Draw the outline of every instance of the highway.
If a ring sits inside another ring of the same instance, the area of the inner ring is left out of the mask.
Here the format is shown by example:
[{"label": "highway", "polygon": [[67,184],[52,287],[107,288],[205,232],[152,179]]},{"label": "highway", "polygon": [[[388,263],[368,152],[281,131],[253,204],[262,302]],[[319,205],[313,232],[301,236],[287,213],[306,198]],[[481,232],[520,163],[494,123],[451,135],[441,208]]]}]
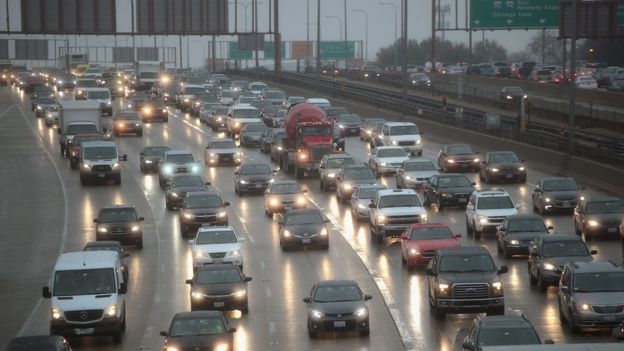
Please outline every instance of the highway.
[{"label": "highway", "polygon": [[[116,139],[122,153],[129,155],[122,169],[122,185],[81,186],[78,175],[59,154],[56,132],[30,112],[28,97],[10,88],[0,88],[0,216],[1,234],[0,302],[5,308],[1,321],[0,348],[15,335],[48,334],[49,301],[40,299],[40,288],[46,284],[59,252],[81,250],[85,243],[95,239],[92,220],[101,206],[120,203],[133,204],[145,218],[143,250],[127,249],[131,255],[127,318],[128,328],[121,345],[114,345],[109,338],[70,339],[75,350],[162,350],[160,331],[166,329],[174,313],[190,310],[189,289],[183,282],[192,276],[190,246],[179,234],[177,214],[166,210],[163,191],[158,187],[157,174],[143,175],[139,169],[139,153],[146,145],[168,145],[173,149],[191,149],[198,160],[203,160],[203,149],[213,133],[197,119],[175,110],[168,124],[154,123],[146,125],[143,137],[123,136]],[[202,174],[231,206],[229,210],[230,225],[247,240],[244,244],[245,273],[254,278],[250,285],[250,311],[248,315],[228,314],[237,330],[234,337],[237,350],[458,350],[472,322],[474,315],[449,315],[446,321],[435,321],[428,312],[426,279],[422,269],[408,272],[402,267],[399,242],[387,240],[380,247],[371,242],[367,223],[354,223],[348,207],[339,204],[334,193],[321,193],[317,179],[304,179],[301,184],[308,189],[309,205],[321,208],[332,222],[329,251],[312,250],[283,252],[279,248],[277,222],[264,217],[262,196],[236,197],[233,186],[233,167],[207,168],[202,164]],[[525,258],[506,259],[497,255],[494,235],[485,235],[478,243],[467,237],[463,210],[450,208],[440,212],[431,207],[429,221],[446,223],[461,236],[462,245],[485,245],[500,265],[509,265],[509,273],[503,276],[507,310],[520,310],[527,315],[543,339],[553,339],[557,342],[607,342],[613,340],[609,333],[572,335],[559,323],[555,288],[543,294],[529,287]],[[370,302],[371,337],[329,336],[314,340],[308,338],[306,327],[306,309],[301,300],[317,280],[352,278],[373,298]],[[528,183],[496,186],[507,190],[525,213],[531,211],[531,189],[536,180],[551,175],[531,167],[531,156],[527,157],[529,172]],[[598,251],[597,260],[621,260],[620,246],[611,240],[593,240],[587,246]],[[424,134],[424,157],[434,160],[441,145],[448,142],[470,142],[480,151],[478,140],[445,140],[443,136]],[[396,120],[394,113],[334,99],[335,106],[345,106],[364,117],[380,116]],[[366,162],[369,148],[356,137],[350,137],[345,150],[360,162]],[[571,215],[546,216],[546,225],[553,225],[557,233],[573,233]],[[271,162],[257,149],[243,149],[245,160]],[[287,94],[309,97],[317,94],[285,87]],[[386,176],[381,181],[391,188],[395,187],[394,176]],[[476,174],[467,175],[483,189]],[[123,104],[119,99],[114,101],[116,110]],[[589,194],[598,193],[589,183]]]}]

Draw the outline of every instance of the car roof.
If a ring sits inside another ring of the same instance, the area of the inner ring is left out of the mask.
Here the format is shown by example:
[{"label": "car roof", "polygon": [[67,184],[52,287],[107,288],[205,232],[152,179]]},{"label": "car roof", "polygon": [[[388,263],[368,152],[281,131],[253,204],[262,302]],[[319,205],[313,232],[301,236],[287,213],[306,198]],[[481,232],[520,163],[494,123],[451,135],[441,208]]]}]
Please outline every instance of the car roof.
[{"label": "car roof", "polygon": [[327,155],[327,159],[345,158],[354,158],[347,153],[332,153],[334,154],[329,154]]},{"label": "car roof", "polygon": [[368,189],[372,188],[383,189],[387,189],[387,187],[385,185],[381,184],[356,184],[355,183],[354,188],[356,187],[362,189]]},{"label": "car roof", "polygon": [[198,231],[203,232],[211,232],[228,230],[233,232],[236,233],[232,226],[203,226],[199,228]]},{"label": "car roof", "polygon": [[414,123],[410,122],[386,122],[386,125],[391,126],[400,126],[415,125]]},{"label": "car roof", "polygon": [[187,197],[196,196],[205,196],[209,195],[212,196],[220,197],[220,195],[218,192],[214,191],[206,190],[208,191],[195,191],[187,192],[186,195]]},{"label": "car roof", "polygon": [[353,285],[357,286],[358,284],[353,280],[322,280],[317,282],[317,286],[349,286]]},{"label": "car roof", "polygon": [[437,177],[440,178],[448,178],[457,177],[468,178],[463,174],[456,174],[448,173],[444,173],[442,174],[438,174]]},{"label": "car roof", "polygon": [[118,253],[111,251],[78,251],[76,252],[70,252],[61,254],[57,260],[55,267],[55,271],[62,270],[71,270],[80,268],[87,269],[109,268],[113,268],[119,258]]},{"label": "car roof", "polygon": [[507,217],[507,220],[515,220],[515,219],[519,220],[530,219],[538,219],[543,221],[543,219],[541,216],[533,214],[515,214],[517,215],[512,215]]},{"label": "car roof", "polygon": [[410,225],[410,229],[425,228],[448,228],[450,229],[448,225],[441,223],[414,223]]},{"label": "car roof", "polygon": [[460,247],[453,248],[436,250],[440,256],[456,256],[484,254],[490,255],[490,252],[485,247],[479,246],[464,246]]},{"label": "car roof", "polygon": [[189,150],[170,150],[165,153],[167,155],[172,155],[187,154],[191,154],[193,153]]},{"label": "car roof", "polygon": [[495,154],[517,154],[513,151],[491,151],[487,153],[488,155]]},{"label": "car roof", "polygon": [[448,148],[448,147],[452,147],[467,146],[472,148],[473,147],[469,144],[465,143],[457,143],[453,144],[449,144],[443,145]]},{"label": "car roof", "polygon": [[190,312],[180,312],[175,314],[173,318],[174,320],[177,319],[188,319],[206,317],[224,317],[224,316],[223,312],[219,311],[194,311]]},{"label": "car roof", "polygon": [[165,145],[150,145],[152,146],[147,146],[142,150],[155,149],[165,148],[169,148],[169,146]]},{"label": "car roof", "polygon": [[525,317],[521,316],[507,315],[501,316],[487,316],[477,319],[482,329],[484,328],[491,329],[498,329],[514,327],[517,328],[529,328],[533,329],[533,327],[529,321]]},{"label": "car roof", "polygon": [[378,193],[379,196],[392,195],[416,195],[417,193],[412,189],[387,189],[383,190],[380,190]]},{"label": "car roof", "polygon": [[377,148],[376,146],[376,150],[395,149],[405,150],[403,149],[405,148],[398,146],[378,146]]},{"label": "car roof", "polygon": [[315,208],[305,208],[303,209],[294,209],[287,211],[284,215],[284,216],[288,216],[302,214],[318,214],[322,216],[323,217],[322,213],[319,209]]},{"label": "car roof", "polygon": [[238,265],[236,265],[228,263],[218,263],[220,264],[215,264],[205,265],[198,268],[197,273],[201,272],[203,270],[209,271],[222,270],[229,270],[233,268],[237,270],[242,273]]},{"label": "car roof", "polygon": [[539,239],[543,242],[549,242],[568,241],[583,241],[582,238],[577,235],[571,234],[551,234],[543,236]]},{"label": "car roof", "polygon": [[104,206],[100,208],[100,211],[104,210],[115,209],[134,209],[136,208],[132,205],[122,204],[117,204],[115,205],[110,205]]},{"label": "car roof", "polygon": [[83,148],[94,147],[115,147],[117,146],[115,142],[111,141],[89,141],[87,142],[81,143],[81,145]]},{"label": "car roof", "polygon": [[572,180],[577,181],[573,178],[569,177],[548,177],[540,179],[541,182],[546,181],[563,180]]},{"label": "car roof", "polygon": [[434,162],[430,160],[425,158],[416,158],[414,159],[409,159],[404,161],[404,162],[409,163],[432,163]]},{"label": "car roof", "polygon": [[504,190],[492,190],[480,191],[478,190],[473,193],[479,197],[492,197],[507,196],[511,196]]},{"label": "car roof", "polygon": [[589,273],[612,272],[624,272],[624,267],[621,266],[610,261],[590,261],[588,262],[572,262],[568,264],[573,269],[575,273]]},{"label": "car roof", "polygon": [[272,183],[270,183],[274,185],[277,184],[295,184],[299,185],[299,183],[297,181],[284,179],[278,179],[280,180],[276,180]]}]

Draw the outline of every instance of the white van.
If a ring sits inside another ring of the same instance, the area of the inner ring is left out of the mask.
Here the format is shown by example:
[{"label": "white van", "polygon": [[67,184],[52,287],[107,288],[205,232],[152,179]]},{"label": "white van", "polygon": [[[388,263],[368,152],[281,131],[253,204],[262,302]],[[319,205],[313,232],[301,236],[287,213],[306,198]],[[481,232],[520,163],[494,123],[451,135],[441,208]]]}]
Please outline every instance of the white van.
[{"label": "white van", "polygon": [[126,326],[125,305],[124,295],[128,289],[124,281],[120,258],[117,252],[107,251],[82,251],[62,254],[57,260],[54,270],[51,287],[47,286],[42,289],[42,297],[51,299],[50,335],[73,336],[112,336],[115,344],[120,343]]},{"label": "white van", "polygon": [[414,154],[418,156],[422,156],[422,144],[421,133],[416,125],[410,122],[388,122],[383,125],[381,135],[379,135],[378,146],[402,146],[408,154]]},{"label": "white van", "polygon": [[83,88],[83,94],[82,99],[92,101],[99,102],[102,115],[107,114],[105,115],[111,116],[113,115],[112,100],[110,90],[111,89],[102,87],[100,88]]}]

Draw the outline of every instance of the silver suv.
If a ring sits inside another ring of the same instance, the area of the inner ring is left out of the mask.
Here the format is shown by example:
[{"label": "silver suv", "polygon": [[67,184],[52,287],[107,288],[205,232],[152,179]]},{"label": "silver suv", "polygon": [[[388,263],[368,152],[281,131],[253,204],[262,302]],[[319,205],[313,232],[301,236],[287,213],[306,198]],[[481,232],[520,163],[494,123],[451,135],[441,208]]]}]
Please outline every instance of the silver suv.
[{"label": "silver suv", "polygon": [[509,194],[503,190],[495,191],[475,191],[471,194],[469,202],[466,208],[466,222],[467,234],[472,236],[476,239],[480,239],[482,233],[488,230],[494,231],[504,221],[506,217],[518,214],[517,206]]},{"label": "silver suv", "polygon": [[379,245],[383,242],[384,237],[399,237],[401,233],[407,229],[411,224],[427,222],[427,213],[423,206],[417,193],[411,189],[391,189],[378,191],[376,196],[371,200],[369,216],[370,231],[371,235]]},{"label": "silver suv", "polygon": [[594,261],[590,262],[575,262],[567,263],[564,267],[559,284],[558,298],[559,314],[562,323],[566,323],[572,333],[578,333],[584,328],[613,328],[624,320],[624,267],[609,261]]},{"label": "silver suv", "polygon": [[188,173],[199,174],[199,166],[191,151],[183,150],[177,150],[173,151],[167,151],[164,156],[163,160],[159,166],[159,183],[163,190],[168,180],[172,178],[174,174],[183,173]]}]

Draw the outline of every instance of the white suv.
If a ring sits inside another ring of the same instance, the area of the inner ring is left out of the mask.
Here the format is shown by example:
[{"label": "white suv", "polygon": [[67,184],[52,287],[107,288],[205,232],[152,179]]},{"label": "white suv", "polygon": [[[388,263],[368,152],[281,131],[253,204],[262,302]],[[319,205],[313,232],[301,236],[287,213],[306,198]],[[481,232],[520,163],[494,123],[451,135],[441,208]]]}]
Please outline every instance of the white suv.
[{"label": "white suv", "polygon": [[378,138],[378,146],[398,146],[403,147],[408,154],[414,154],[418,156],[422,156],[422,144],[421,133],[418,128],[414,123],[406,122],[388,122],[383,125],[382,130]]},{"label": "white suv", "polygon": [[472,234],[475,239],[480,239],[482,232],[489,230],[494,230],[504,221],[506,217],[518,214],[517,206],[509,194],[503,190],[497,190],[495,191],[474,191],[471,196],[468,204],[466,208],[466,226],[468,235]]},{"label": "white suv", "polygon": [[375,238],[377,243],[382,243],[384,238],[388,236],[393,237],[399,237],[411,224],[427,222],[427,213],[423,206],[417,193],[411,189],[391,189],[387,190],[379,190],[376,195],[371,201],[370,205],[369,220],[371,236]]},{"label": "white suv", "polygon": [[192,244],[193,268],[195,270],[204,265],[220,263],[229,263],[237,265],[242,269],[243,265],[242,247],[241,244],[245,239],[237,235],[232,227],[228,226],[216,227],[206,227],[199,228],[194,239],[189,242]]}]

